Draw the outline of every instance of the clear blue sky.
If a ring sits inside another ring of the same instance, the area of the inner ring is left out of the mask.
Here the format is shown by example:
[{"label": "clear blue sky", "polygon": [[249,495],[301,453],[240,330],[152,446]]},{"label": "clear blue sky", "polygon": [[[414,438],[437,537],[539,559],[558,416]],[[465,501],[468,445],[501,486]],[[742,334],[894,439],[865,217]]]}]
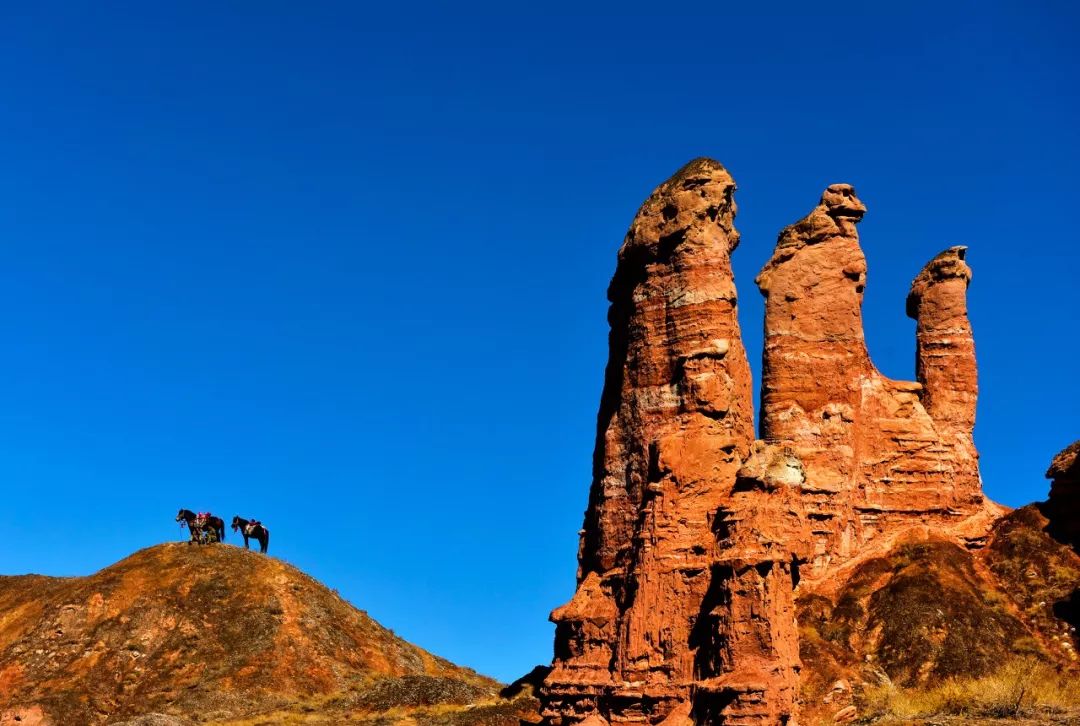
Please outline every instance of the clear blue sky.
[{"label": "clear blue sky", "polygon": [[871,353],[886,375],[913,377],[913,323],[903,315],[907,287],[924,262],[947,245],[967,244],[975,276],[970,295],[981,373],[978,439],[989,495],[1012,506],[1045,497],[1044,470],[1052,454],[1080,435],[1077,243],[1078,14],[1071,2],[948,3],[535,4],[381,3],[5,3],[0,24],[0,304],[4,345],[0,415],[0,573],[86,574],[140,547],[182,536],[172,519],[178,506],[260,517],[274,530],[271,552],[307,570],[407,638],[443,656],[508,680],[551,657],[549,610],[570,596],[606,349],[605,290],[626,225],[647,193],[692,156],[721,159],[738,180],[742,244],[735,256],[744,331],[755,372],[759,366],[762,302],[752,282],[782,226],[806,214],[829,182],[853,182],[871,210],[861,228],[870,271],[865,310]]}]

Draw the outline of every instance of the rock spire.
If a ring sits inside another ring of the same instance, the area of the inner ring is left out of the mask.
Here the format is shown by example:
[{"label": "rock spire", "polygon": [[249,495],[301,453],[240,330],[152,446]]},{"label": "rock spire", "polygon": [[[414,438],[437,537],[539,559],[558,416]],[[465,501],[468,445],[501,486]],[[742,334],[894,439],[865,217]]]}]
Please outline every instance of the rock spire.
[{"label": "rock spire", "polygon": [[619,251],[617,268],[609,289],[609,359],[598,419],[593,478],[579,549],[578,589],[571,600],[551,613],[556,626],[555,659],[541,692],[546,722],[555,726],[637,723],[761,725],[795,723],[800,672],[799,644],[794,605],[796,588],[827,588],[840,571],[890,546],[903,532],[934,532],[969,547],[979,547],[998,508],[983,498],[972,437],[977,390],[973,341],[964,298],[971,275],[960,246],[935,257],[913,282],[907,310],[917,321],[918,382],[893,381],[877,372],[866,349],[861,312],[867,269],[856,226],[867,210],[849,184],[829,185],[810,215],[781,231],[773,256],[756,279],[766,303],[760,441],[754,441],[751,378],[737,318],[737,298],[730,258],[739,241],[733,179],[722,164],[697,158],[656,189],[640,208]]}]

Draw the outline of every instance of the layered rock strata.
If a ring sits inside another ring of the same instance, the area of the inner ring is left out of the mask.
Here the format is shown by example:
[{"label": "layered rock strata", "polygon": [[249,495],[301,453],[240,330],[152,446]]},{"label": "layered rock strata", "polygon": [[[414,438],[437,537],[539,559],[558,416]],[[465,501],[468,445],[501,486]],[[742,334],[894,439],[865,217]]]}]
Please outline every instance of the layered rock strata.
[{"label": "layered rock strata", "polygon": [[957,530],[973,546],[980,544],[991,519],[1000,511],[983,497],[972,436],[977,388],[974,346],[966,306],[966,289],[970,276],[962,247],[953,247],[934,258],[915,279],[908,300],[908,313],[917,320],[917,382],[891,380],[880,373],[870,359],[865,342],[861,312],[867,269],[856,228],[866,209],[850,185],[831,185],[810,215],[782,231],[773,255],[756,280],[765,298],[765,336],[762,389],[761,435],[767,441],[791,444],[807,471],[803,497],[814,533],[814,551],[807,577],[815,581],[889,534],[917,524]]},{"label": "layered rock strata", "polygon": [[774,254],[756,280],[766,299],[761,441],[753,441],[750,374],[739,331],[730,255],[736,246],[734,181],[718,162],[699,158],[655,190],[636,215],[622,246],[609,294],[610,355],[599,413],[592,488],[580,540],[578,588],[570,602],[551,613],[556,626],[555,662],[542,690],[545,720],[552,724],[660,723],[779,724],[794,722],[800,667],[795,587],[813,588],[914,529],[945,533],[968,547],[980,546],[997,509],[982,496],[972,435],[976,389],[974,350],[964,295],[970,276],[961,247],[951,248],[931,261],[914,281],[907,308],[917,322],[918,382],[891,381],[876,371],[866,348],[860,312],[867,271],[856,228],[866,209],[849,185],[831,185],[810,215],[781,232]]},{"label": "layered rock strata", "polygon": [[[730,255],[737,245],[733,179],[719,163],[701,158],[687,165],[652,194],[635,217],[621,249],[617,270],[609,290],[610,356],[600,408],[593,485],[579,552],[578,590],[573,599],[551,615],[556,624],[556,658],[545,688],[546,718],[565,724],[590,717],[618,722],[688,718],[692,707],[702,712],[753,711],[750,699],[771,708],[777,701],[767,672],[774,667],[776,650],[784,652],[789,671],[797,662],[791,594],[790,553],[779,555],[755,546],[742,520],[756,505],[732,506],[727,525],[738,542],[720,543],[716,533],[720,503],[731,501],[732,489],[753,441],[751,377],[738,326]],[[758,654],[762,673],[728,684],[744,643]],[[788,677],[781,700],[791,701],[794,693]],[[745,593],[731,608],[730,592]]]}]

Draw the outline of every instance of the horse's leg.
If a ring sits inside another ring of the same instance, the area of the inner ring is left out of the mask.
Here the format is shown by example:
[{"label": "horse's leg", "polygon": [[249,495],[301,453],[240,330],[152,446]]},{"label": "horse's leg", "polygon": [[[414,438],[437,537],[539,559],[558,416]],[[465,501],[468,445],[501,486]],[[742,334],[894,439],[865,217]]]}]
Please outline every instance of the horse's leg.
[{"label": "horse's leg", "polygon": [[249,549],[249,538],[247,534],[245,532],[244,537],[244,545],[245,549]]}]

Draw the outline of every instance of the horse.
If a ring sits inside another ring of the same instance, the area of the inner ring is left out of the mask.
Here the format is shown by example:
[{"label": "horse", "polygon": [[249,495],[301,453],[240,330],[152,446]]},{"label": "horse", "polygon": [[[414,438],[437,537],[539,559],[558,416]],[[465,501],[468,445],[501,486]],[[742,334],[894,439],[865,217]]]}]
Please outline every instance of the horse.
[{"label": "horse", "polygon": [[[186,524],[191,534],[190,543],[200,543],[204,541],[203,535],[205,530],[210,530],[218,542],[224,541],[225,533],[225,526],[222,517],[210,516],[204,524],[200,526],[197,515],[192,511],[181,508],[177,515],[175,521],[180,522],[182,527]],[[205,541],[213,541],[208,537]]]},{"label": "horse", "polygon": [[266,553],[268,549],[270,534],[269,529],[257,521],[244,519],[238,516],[234,516],[231,525],[234,532],[238,530],[243,534],[245,550],[249,548],[249,538],[254,538],[259,541],[261,553]]}]

